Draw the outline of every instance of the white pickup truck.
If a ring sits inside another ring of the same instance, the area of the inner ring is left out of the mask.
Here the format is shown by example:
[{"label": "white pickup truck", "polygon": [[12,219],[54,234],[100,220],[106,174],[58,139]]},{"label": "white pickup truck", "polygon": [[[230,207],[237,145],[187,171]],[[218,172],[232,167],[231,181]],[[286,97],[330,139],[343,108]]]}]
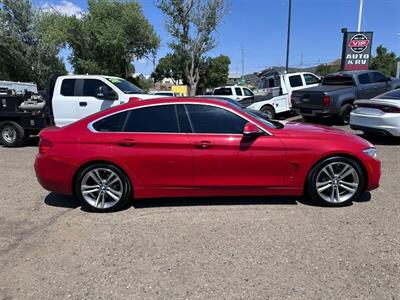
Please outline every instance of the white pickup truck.
[{"label": "white pickup truck", "polygon": [[253,99],[254,95],[254,94],[249,88],[237,85],[233,85],[235,86],[224,86],[218,87],[214,89],[212,94],[213,96],[228,97],[236,100],[239,101],[250,98]]},{"label": "white pickup truck", "polygon": [[298,90],[319,85],[321,80],[318,76],[312,73],[304,72],[284,74],[280,74],[276,72],[272,72],[265,74],[260,74],[260,81],[258,87],[254,92],[254,100],[243,100],[241,103],[249,108],[259,110],[267,114],[272,120],[276,114],[282,113],[290,111],[291,107],[290,99],[292,91]]},{"label": "white pickup truck", "polygon": [[49,80],[49,86],[45,96],[30,93],[18,94],[13,93],[11,89],[7,88],[0,89],[0,144],[10,147],[15,147],[24,145],[28,137],[38,133],[42,128],[53,125],[61,127],[67,125],[92,114],[111,107],[125,103],[131,100],[140,100],[165,97],[161,95],[155,95],[145,94],[144,91],[128,81],[117,77],[107,76],[81,75],[71,75],[69,76],[55,76]]}]

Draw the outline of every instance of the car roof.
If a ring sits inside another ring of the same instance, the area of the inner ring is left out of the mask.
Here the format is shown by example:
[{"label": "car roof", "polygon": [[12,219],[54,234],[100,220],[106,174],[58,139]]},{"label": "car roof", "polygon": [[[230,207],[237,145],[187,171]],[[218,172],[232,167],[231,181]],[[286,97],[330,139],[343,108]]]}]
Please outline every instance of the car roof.
[{"label": "car roof", "polygon": [[327,76],[345,75],[350,76],[366,73],[374,72],[378,72],[374,70],[354,70],[352,71],[341,71],[333,73],[326,75]]},{"label": "car roof", "polygon": [[120,80],[124,79],[119,77],[114,76],[98,75],[62,75],[64,76],[60,76],[57,78],[68,79],[84,79],[86,78],[101,79],[99,78],[104,79],[108,78],[115,79],[122,79]]}]

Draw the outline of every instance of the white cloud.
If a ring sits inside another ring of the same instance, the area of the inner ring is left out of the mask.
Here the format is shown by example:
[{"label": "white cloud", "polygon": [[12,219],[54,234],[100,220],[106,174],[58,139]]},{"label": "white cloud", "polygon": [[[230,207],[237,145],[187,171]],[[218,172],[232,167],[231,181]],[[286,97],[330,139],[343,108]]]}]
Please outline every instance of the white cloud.
[{"label": "white cloud", "polygon": [[82,17],[83,12],[82,8],[81,8],[72,2],[67,0],[62,0],[57,3],[51,4],[48,2],[41,6],[42,11],[52,12],[56,12],[67,16],[72,16],[74,15],[78,17],[78,18]]}]

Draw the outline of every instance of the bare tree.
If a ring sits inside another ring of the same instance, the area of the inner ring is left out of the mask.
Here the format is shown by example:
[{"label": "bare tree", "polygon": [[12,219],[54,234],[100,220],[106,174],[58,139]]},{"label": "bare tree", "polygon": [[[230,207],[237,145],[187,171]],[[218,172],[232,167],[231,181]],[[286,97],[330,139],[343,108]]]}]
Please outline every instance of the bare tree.
[{"label": "bare tree", "polygon": [[181,59],[187,84],[189,85],[190,95],[195,96],[197,87],[200,77],[200,67],[205,59],[205,54],[216,46],[215,39],[213,35],[228,9],[227,0],[159,0],[157,5],[167,17],[167,30],[174,40],[169,44],[174,51]]}]

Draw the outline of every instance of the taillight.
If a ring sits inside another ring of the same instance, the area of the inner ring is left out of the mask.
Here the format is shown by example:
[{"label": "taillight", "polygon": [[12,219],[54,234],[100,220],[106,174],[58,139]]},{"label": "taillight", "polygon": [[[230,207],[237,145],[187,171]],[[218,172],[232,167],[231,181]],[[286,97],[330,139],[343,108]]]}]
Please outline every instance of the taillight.
[{"label": "taillight", "polygon": [[136,97],[130,97],[128,101],[129,103],[133,102],[137,102],[141,100],[140,98]]},{"label": "taillight", "polygon": [[52,147],[52,143],[48,140],[44,139],[40,139],[39,146],[39,152],[40,154],[44,154],[48,152],[51,148]]},{"label": "taillight", "polygon": [[324,107],[328,107],[330,104],[330,96],[324,95],[323,100],[323,105]]},{"label": "taillight", "polygon": [[373,104],[359,103],[358,102],[357,107],[368,108],[378,109],[386,113],[400,113],[400,108],[395,106],[386,105],[380,104]]}]

